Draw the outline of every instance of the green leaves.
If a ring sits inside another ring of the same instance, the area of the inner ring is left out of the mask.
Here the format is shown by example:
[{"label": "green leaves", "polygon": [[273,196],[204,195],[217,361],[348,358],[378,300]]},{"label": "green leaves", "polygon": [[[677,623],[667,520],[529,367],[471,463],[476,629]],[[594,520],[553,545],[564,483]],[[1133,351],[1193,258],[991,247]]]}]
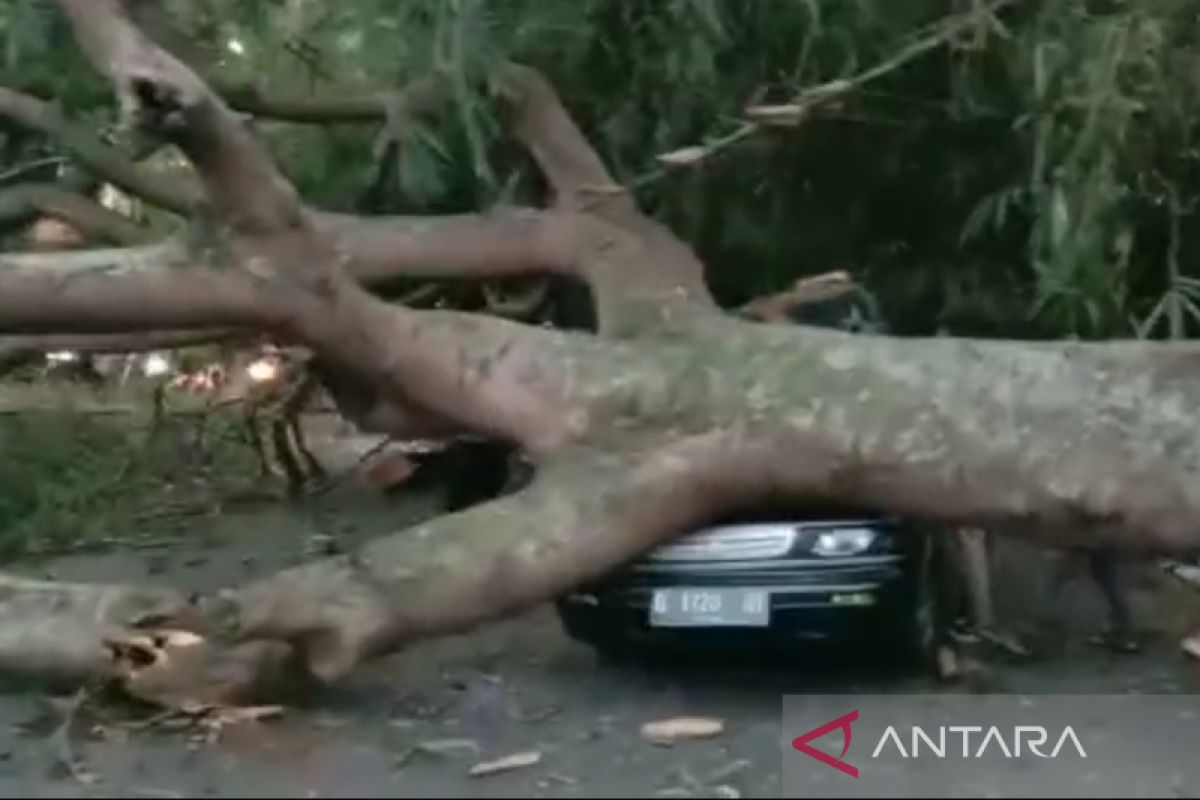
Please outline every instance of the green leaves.
[{"label": "green leaves", "polygon": [[[259,128],[305,197],[326,208],[353,208],[383,172],[381,211],[463,211],[506,200],[537,201],[538,179],[505,135],[486,84],[506,58],[540,67],[619,179],[635,185],[641,205],[691,239],[709,265],[713,286],[725,303],[784,286],[802,274],[849,266],[886,300],[901,332],[928,332],[943,318],[1000,334],[1108,336],[1139,330],[1153,336],[1195,332],[1197,234],[1184,225],[1169,259],[1171,213],[1160,197],[1163,180],[1175,186],[1184,207],[1200,182],[1200,23],[1193,0],[1019,2],[985,14],[983,0],[753,0],[363,0],[348,4],[316,0],[159,0],[187,49],[214,60],[223,76],[249,79],[279,96],[352,94],[391,89],[432,72],[443,75],[453,92],[444,114],[426,126],[404,126],[395,163],[379,164],[371,154],[378,127],[263,125]],[[6,82],[36,87],[100,127],[111,119],[110,94],[79,60],[68,33],[47,0],[0,2],[0,65]],[[684,168],[665,169],[656,158],[665,153],[685,161],[744,122],[747,106],[783,106],[799,92],[886,61],[954,12],[978,12],[954,46],[930,52],[792,127],[771,127]],[[0,157],[17,163],[53,151],[39,140],[0,150]]]},{"label": "green leaves", "polygon": [[413,125],[400,145],[400,154],[397,167],[398,188],[415,203],[422,204],[434,202],[447,190],[447,182],[443,174],[452,167],[449,153],[434,134],[425,125]]}]

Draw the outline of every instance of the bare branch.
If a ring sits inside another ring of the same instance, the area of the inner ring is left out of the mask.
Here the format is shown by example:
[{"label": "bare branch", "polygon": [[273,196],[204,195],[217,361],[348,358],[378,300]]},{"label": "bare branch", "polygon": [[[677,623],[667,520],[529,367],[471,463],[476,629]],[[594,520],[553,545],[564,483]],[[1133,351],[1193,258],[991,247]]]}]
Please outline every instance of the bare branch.
[{"label": "bare branch", "polygon": [[798,279],[788,290],[754,299],[740,308],[740,312],[749,318],[772,322],[791,321],[791,317],[795,310],[804,306],[825,302],[857,292],[860,288],[846,271],[835,271],[819,275]]},{"label": "bare branch", "polygon": [[7,270],[23,271],[27,274],[52,274],[64,278],[77,274],[106,271],[128,275],[135,273],[186,269],[194,261],[189,256],[182,240],[177,238],[153,244],[116,248],[97,248],[75,251],[40,253],[0,253],[0,282],[8,275],[15,274]]},{"label": "bare branch", "polygon": [[[58,0],[95,63],[109,74],[120,95],[145,127],[174,142],[189,156],[203,181],[217,227],[218,248],[231,269],[211,272],[186,270],[175,276],[145,275],[107,283],[93,274],[77,275],[67,286],[95,284],[92,299],[104,292],[103,309],[57,286],[53,278],[8,279],[27,295],[44,296],[49,288],[60,288],[49,315],[24,312],[0,300],[0,319],[32,332],[55,329],[63,323],[88,326],[123,325],[140,316],[137,328],[256,324],[283,329],[355,380],[408,405],[432,410],[471,429],[519,441],[533,451],[570,438],[572,423],[557,400],[556,388],[519,327],[499,328],[502,321],[399,309],[372,298],[340,269],[350,259],[310,221],[294,190],[241,121],[187,66],[158,48],[130,23],[115,0]],[[158,309],[178,302],[181,285],[200,294],[196,307],[174,307],[169,316]],[[130,315],[115,313],[132,294],[147,311]]]},{"label": "bare branch", "polygon": [[437,217],[364,217],[313,211],[311,217],[321,232],[337,236],[340,248],[350,257],[350,270],[360,280],[370,281],[401,275],[420,277],[494,277],[539,272],[575,273],[576,229],[579,220],[569,213],[528,209],[506,209],[487,213]]},{"label": "bare branch", "polygon": [[[33,223],[44,213],[19,191],[11,193],[6,190],[0,190],[0,232],[13,230]],[[79,194],[93,191],[98,185],[94,178],[77,170],[50,184],[59,190]]]},{"label": "bare branch", "polygon": [[555,191],[558,205],[571,209],[582,209],[586,202],[589,211],[621,215],[636,214],[635,206],[625,190],[615,181],[590,143],[574,122],[551,85],[537,70],[521,65],[509,65],[502,77],[503,91],[513,108],[513,128],[515,134],[529,150]]},{"label": "bare branch", "polygon": [[26,184],[0,190],[0,206],[11,211],[15,215],[18,209],[24,206],[37,213],[53,217],[68,223],[94,238],[122,245],[142,244],[148,241],[149,232],[123,216],[102,206],[91,199],[53,184]]},{"label": "bare branch", "polygon": [[[443,277],[483,277],[569,269],[573,259],[572,218],[567,213],[517,209],[482,214],[427,218],[403,217],[365,217],[313,210],[309,215],[323,232],[337,234],[354,262],[354,273],[367,280],[403,275]],[[147,171],[78,127],[67,124],[50,106],[35,98],[0,88],[0,116],[19,108],[26,113],[9,117],[55,138],[95,174],[151,204],[182,213],[190,212],[203,200],[198,186],[190,181]],[[0,192],[0,206],[14,215],[26,207],[27,199]]]},{"label": "bare branch", "polygon": [[291,122],[313,124],[383,122],[398,113],[419,115],[427,112],[445,99],[442,82],[433,76],[418,79],[398,90],[346,96],[306,97],[283,97],[270,94],[253,84],[235,83],[214,78],[209,84],[233,109],[256,116]]},{"label": "bare branch", "polygon": [[[281,324],[286,317],[278,301],[251,276],[228,270],[215,270],[182,266],[180,249],[172,244],[121,251],[93,251],[73,255],[69,270],[56,270],[54,257],[38,259],[0,257],[0,331],[7,333],[83,333],[175,329],[183,327],[256,326],[272,327]],[[156,268],[147,268],[147,262],[154,262]]]},{"label": "bare branch", "polygon": [[[429,218],[407,217],[362,217],[332,212],[310,211],[311,220],[325,233],[337,235],[354,263],[354,273],[367,280],[403,275],[442,277],[491,277],[529,272],[569,270],[574,259],[573,227],[577,222],[569,213],[516,209],[479,214]],[[55,138],[91,171],[126,191],[154,205],[185,214],[203,201],[199,186],[190,181],[147,171],[78,127],[67,124],[51,107],[37,99],[0,88],[0,115],[17,108],[27,112],[9,117]],[[7,210],[9,197],[0,193],[0,201]]]},{"label": "bare branch", "polygon": [[[337,247],[348,256],[346,270],[356,279],[370,286],[397,277],[430,278],[495,278],[547,272],[575,275],[575,228],[579,220],[567,213],[532,209],[509,209],[497,212],[439,217],[366,217],[315,211],[307,215],[321,234],[337,238]],[[162,245],[46,254],[6,254],[5,263],[36,269],[52,269],[63,275],[92,269],[109,262],[126,270],[139,269],[154,270],[169,264],[189,262],[183,247],[177,240]]]},{"label": "bare branch", "polygon": [[55,108],[36,98],[0,87],[0,116],[52,138],[67,150],[88,170],[126,191],[162,208],[182,214],[190,214],[203,199],[195,186],[164,175],[157,175],[139,167],[116,150],[104,144],[92,133],[65,120]]},{"label": "bare branch", "polygon": [[206,193],[218,219],[234,229],[249,234],[283,231],[300,225],[301,206],[293,188],[281,177],[259,143],[228,108],[191,69],[146,38],[125,15],[122,5],[115,0],[59,0],[84,50],[96,66],[109,76],[127,112],[136,114],[140,124],[178,145],[190,158],[206,188]]}]

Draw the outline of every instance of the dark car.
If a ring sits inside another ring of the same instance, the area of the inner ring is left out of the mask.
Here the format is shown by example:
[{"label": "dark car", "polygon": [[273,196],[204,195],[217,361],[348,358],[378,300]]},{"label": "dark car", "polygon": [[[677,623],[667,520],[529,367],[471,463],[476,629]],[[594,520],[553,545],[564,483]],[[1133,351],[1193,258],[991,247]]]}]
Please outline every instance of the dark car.
[{"label": "dark car", "polygon": [[[640,642],[673,642],[691,646],[712,642],[725,649],[734,640],[779,644],[817,640],[866,641],[908,661],[931,659],[935,636],[931,576],[931,539],[921,531],[898,520],[844,510],[810,508],[803,512],[757,510],[681,537],[596,582],[558,599],[557,607],[567,632],[574,637],[604,649],[623,649]],[[883,333],[885,328],[871,295],[861,291],[834,300],[804,307],[793,317],[796,322],[862,333]]]},{"label": "dark car", "polygon": [[818,640],[837,642],[869,642],[910,663],[930,657],[934,636],[929,571],[929,536],[890,518],[827,514],[765,516],[724,522],[678,538],[609,575],[560,598],[556,606],[569,635],[607,651],[625,651],[646,643],[700,646],[711,643],[725,648],[733,643],[787,645]]}]

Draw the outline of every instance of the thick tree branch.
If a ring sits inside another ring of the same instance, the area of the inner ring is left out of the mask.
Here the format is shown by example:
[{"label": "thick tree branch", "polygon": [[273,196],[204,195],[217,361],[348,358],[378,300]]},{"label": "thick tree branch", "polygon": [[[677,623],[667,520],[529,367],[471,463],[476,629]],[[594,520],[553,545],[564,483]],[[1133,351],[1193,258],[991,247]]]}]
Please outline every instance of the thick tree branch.
[{"label": "thick tree branch", "polygon": [[[386,653],[429,634],[466,631],[482,622],[517,613],[619,565],[630,554],[679,532],[703,518],[742,487],[728,480],[717,450],[719,437],[701,437],[633,457],[590,451],[573,452],[570,459],[543,468],[536,483],[522,493],[376,540],[351,556],[318,562],[276,575],[237,591],[231,596],[238,637],[281,639],[299,647],[314,673],[325,680],[337,678],[366,658]],[[706,475],[696,471],[699,464],[707,465]]]},{"label": "thick tree branch", "polygon": [[587,224],[581,224],[578,242],[579,274],[592,286],[601,335],[627,336],[670,328],[674,319],[710,312],[716,307],[703,279],[703,265],[689,247],[663,226],[641,214],[629,192],[614,181],[595,150],[572,119],[551,84],[538,71],[522,65],[509,65],[500,77],[501,90],[512,107],[514,136],[529,150],[556,193],[556,206],[578,212]]},{"label": "thick tree branch", "polygon": [[[98,588],[46,585],[27,587],[27,607],[54,605],[79,633],[66,643],[45,636],[37,644],[40,663],[68,662],[90,677],[117,675],[131,695],[165,705],[244,702],[278,690],[273,681],[307,673],[326,681],[338,678],[365,659],[396,650],[423,636],[467,630],[482,622],[520,611],[623,562],[629,550],[638,550],[682,530],[747,489],[748,483],[730,479],[719,456],[731,440],[704,434],[637,457],[584,450],[543,470],[535,484],[522,493],[376,540],[355,553],[298,567],[184,609],[170,599],[156,599],[147,611],[88,616],[74,603],[52,599],[96,595]],[[171,636],[158,636],[158,650],[138,668],[104,659],[103,639],[152,649],[152,624],[154,618],[210,635],[189,651],[166,645]],[[0,664],[27,662],[29,657],[0,641]],[[288,643],[269,655],[262,652],[267,642]],[[134,591],[115,588],[106,590],[119,598]],[[124,623],[125,635],[114,635],[113,628]],[[293,673],[278,669],[286,661]]]},{"label": "thick tree branch", "polygon": [[[42,213],[39,209],[33,206],[19,192],[10,195],[6,189],[0,189],[0,234],[34,223]],[[67,168],[66,174],[56,179],[50,174],[40,176],[38,181],[33,181],[33,175],[29,175],[30,182],[44,182],[54,186],[60,190],[82,195],[91,195],[98,187],[98,182],[87,172],[72,166]],[[69,159],[54,157],[41,163],[57,167]]]},{"label": "thick tree branch", "polygon": [[[406,310],[376,302],[349,305],[336,299],[319,307],[237,270],[197,267],[181,244],[171,242],[149,247],[45,256],[0,257],[0,331],[12,333],[138,331],[183,327],[265,327],[293,336],[298,312],[308,316],[299,326],[316,350],[353,373],[341,381],[360,385],[376,416],[395,403],[454,420],[461,426],[512,438],[538,451],[571,437],[574,423],[561,409],[562,394],[550,361],[556,334],[499,320],[471,315]],[[376,402],[381,389],[393,399]],[[372,410],[365,408],[350,416],[362,417]],[[375,421],[373,427],[392,424],[386,421]]]},{"label": "thick tree branch", "polygon": [[[334,233],[353,270],[369,279],[405,275],[419,277],[496,277],[546,271],[577,275],[592,285],[602,329],[607,332],[629,329],[617,307],[640,285],[647,291],[642,306],[666,308],[697,297],[704,306],[710,303],[702,278],[702,267],[688,249],[655,223],[639,218],[632,220],[640,229],[639,236],[568,211],[510,210],[440,219],[376,218],[312,211],[306,215],[324,234]],[[531,70],[517,67],[515,89],[519,133],[535,153],[541,153],[544,166],[586,194],[592,180],[611,185],[611,179],[544,79]],[[40,120],[39,129],[53,135],[90,169],[116,185],[156,205],[181,212],[193,208],[202,200],[196,185],[187,180],[150,173],[83,132],[65,124],[40,101],[20,96],[22,106],[37,113],[26,115],[24,121]],[[603,192],[604,209],[632,209],[630,199]],[[234,195],[257,188],[258,179],[240,181]],[[632,315],[658,324],[656,313]]]},{"label": "thick tree branch", "polygon": [[[152,258],[157,265],[179,259],[179,252],[171,244],[131,251],[102,251],[83,254],[95,260],[91,269],[74,268],[65,272],[0,256],[0,333],[87,333],[173,329],[184,327],[264,326],[269,328],[281,326],[287,318],[285,307],[254,277],[232,271],[179,266],[171,269],[145,269],[140,262]],[[125,260],[112,258],[115,252]]]},{"label": "thick tree branch", "polygon": [[78,685],[89,683],[110,673],[112,661],[104,640],[126,635],[139,625],[165,618],[190,619],[191,604],[181,593],[162,589],[114,586],[53,583],[0,574],[0,663],[6,673],[24,678]]},{"label": "thick tree branch", "polygon": [[0,206],[15,214],[23,206],[40,214],[53,217],[68,223],[95,239],[123,245],[147,243],[150,232],[123,216],[102,206],[91,199],[53,184],[23,184],[0,190]]},{"label": "thick tree branch", "polygon": [[580,220],[570,213],[529,209],[506,209],[483,213],[438,217],[363,217],[325,212],[311,212],[310,217],[321,232],[336,237],[340,248],[349,258],[348,268],[355,277],[368,283],[396,276],[436,278],[493,278],[543,272],[578,274],[577,238]]},{"label": "thick tree branch", "polygon": [[627,190],[615,181],[592,146],[566,110],[554,89],[541,73],[530,67],[514,64],[507,67],[500,78],[502,89],[512,108],[514,134],[527,148],[555,191],[557,205],[576,210],[586,210],[622,218],[636,213],[636,208]]},{"label": "thick tree branch", "polygon": [[52,252],[0,253],[0,290],[4,276],[26,274],[53,274],[64,278],[72,275],[105,272],[133,275],[143,273],[167,273],[188,268],[198,262],[189,255],[186,243],[180,238],[172,238],[159,243],[117,248],[98,248],[74,251]]},{"label": "thick tree branch", "polygon": [[[310,212],[308,216],[320,233],[334,239],[339,250],[347,255],[346,272],[355,279],[369,286],[399,277],[440,279],[455,278],[494,278],[547,272],[577,275],[575,245],[578,220],[568,213],[530,209],[511,209],[497,212],[440,217],[361,217],[325,212]],[[190,263],[185,244],[177,239],[163,245],[54,253],[15,253],[4,255],[5,263],[29,269],[52,270],[61,275],[91,271],[106,262],[125,271],[170,269]],[[0,288],[5,274],[0,270]]]}]

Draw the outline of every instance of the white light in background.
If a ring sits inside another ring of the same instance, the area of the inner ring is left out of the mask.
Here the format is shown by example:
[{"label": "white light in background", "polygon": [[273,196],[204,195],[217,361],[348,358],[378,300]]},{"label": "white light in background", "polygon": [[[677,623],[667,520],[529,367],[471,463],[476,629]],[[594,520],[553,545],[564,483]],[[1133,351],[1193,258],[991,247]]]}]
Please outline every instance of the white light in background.
[{"label": "white light in background", "polygon": [[47,353],[47,359],[52,362],[72,362],[77,360],[78,354],[73,351],[59,351],[55,352]]},{"label": "white light in background", "polygon": [[146,357],[143,366],[143,373],[148,377],[153,377],[163,375],[170,371],[170,362],[162,355],[153,354]]},{"label": "white light in background", "polygon": [[272,380],[277,376],[279,371],[276,363],[268,359],[260,359],[249,364],[246,371],[251,380],[257,382],[264,382]]},{"label": "white light in background", "polygon": [[231,52],[238,55],[245,55],[245,45],[238,39],[234,38],[227,41],[227,49]]}]

